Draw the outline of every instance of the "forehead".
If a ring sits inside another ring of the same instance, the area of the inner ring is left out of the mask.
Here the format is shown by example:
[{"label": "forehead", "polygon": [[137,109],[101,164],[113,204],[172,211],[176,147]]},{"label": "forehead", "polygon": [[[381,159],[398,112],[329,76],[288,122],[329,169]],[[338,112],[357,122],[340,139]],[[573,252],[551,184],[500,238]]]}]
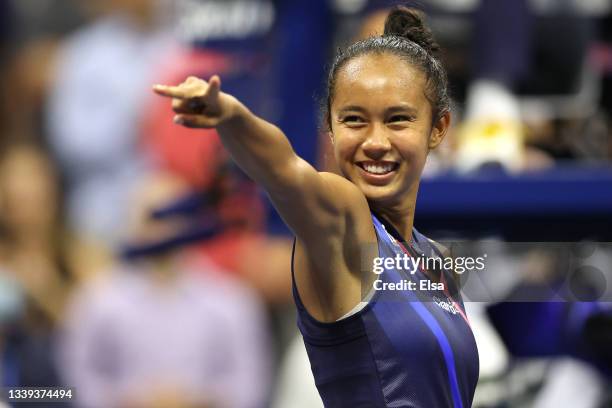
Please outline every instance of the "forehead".
[{"label": "forehead", "polygon": [[416,107],[429,104],[425,94],[426,77],[424,73],[405,60],[395,55],[387,53],[371,53],[354,58],[346,63],[338,72],[334,92],[334,105],[355,104],[407,103]]}]

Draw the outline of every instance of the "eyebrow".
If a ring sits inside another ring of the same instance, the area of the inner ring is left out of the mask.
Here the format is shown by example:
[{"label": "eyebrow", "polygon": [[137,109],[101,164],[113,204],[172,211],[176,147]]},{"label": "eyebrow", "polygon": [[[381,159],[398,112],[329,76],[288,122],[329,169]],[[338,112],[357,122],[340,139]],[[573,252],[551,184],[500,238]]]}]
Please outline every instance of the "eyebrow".
[{"label": "eyebrow", "polygon": [[[390,114],[400,112],[406,112],[412,115],[417,115],[417,109],[411,106],[406,104],[407,105],[398,105],[389,107],[385,111],[386,114]],[[366,112],[366,109],[360,106],[354,105],[351,105],[343,107],[339,110],[340,113],[344,113],[352,111],[357,112],[362,112],[362,113]]]},{"label": "eyebrow", "polygon": [[350,105],[342,108],[338,111],[342,113],[352,111],[363,112],[367,111],[365,109],[359,106],[354,105]]},{"label": "eyebrow", "polygon": [[400,112],[406,112],[410,114],[411,115],[416,116],[417,112],[417,109],[409,105],[399,105],[397,106],[393,106],[386,109],[386,113],[388,114]]}]

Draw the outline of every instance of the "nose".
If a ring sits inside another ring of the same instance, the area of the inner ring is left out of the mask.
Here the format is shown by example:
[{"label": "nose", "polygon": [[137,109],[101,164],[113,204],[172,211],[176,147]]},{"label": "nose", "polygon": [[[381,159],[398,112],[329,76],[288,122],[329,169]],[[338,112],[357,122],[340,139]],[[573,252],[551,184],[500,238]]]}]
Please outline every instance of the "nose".
[{"label": "nose", "polygon": [[383,129],[381,129],[377,126],[373,126],[362,145],[362,148],[364,152],[370,159],[375,160],[379,160],[383,158],[391,149],[391,145],[389,140]]}]

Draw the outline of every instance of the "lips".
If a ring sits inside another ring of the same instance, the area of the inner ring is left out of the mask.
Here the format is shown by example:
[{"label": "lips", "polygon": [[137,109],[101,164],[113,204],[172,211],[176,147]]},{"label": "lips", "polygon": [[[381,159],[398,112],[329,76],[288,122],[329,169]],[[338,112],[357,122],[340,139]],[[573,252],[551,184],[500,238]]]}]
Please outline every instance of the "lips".
[{"label": "lips", "polygon": [[377,175],[383,175],[389,173],[397,168],[398,163],[392,162],[386,162],[388,161],[380,162],[369,161],[363,162],[356,163],[364,170],[369,173]]},{"label": "lips", "polygon": [[362,161],[356,163],[360,171],[361,176],[368,182],[372,184],[379,185],[386,184],[394,175],[399,165],[399,163],[391,161]]}]

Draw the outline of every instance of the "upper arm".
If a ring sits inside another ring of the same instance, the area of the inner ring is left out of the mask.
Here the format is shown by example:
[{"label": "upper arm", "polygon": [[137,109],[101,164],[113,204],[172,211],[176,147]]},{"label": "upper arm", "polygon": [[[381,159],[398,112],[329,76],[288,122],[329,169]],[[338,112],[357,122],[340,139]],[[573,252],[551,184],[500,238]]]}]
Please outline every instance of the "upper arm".
[{"label": "upper arm", "polygon": [[319,172],[306,161],[297,157],[288,172],[289,178],[285,186],[281,185],[278,191],[268,189],[271,200],[285,222],[298,238],[308,246],[319,244],[330,238],[341,238],[346,231],[347,222],[355,218],[355,214],[369,217],[369,211],[367,202],[363,194],[353,183],[341,176],[326,172]]},{"label": "upper arm", "polygon": [[318,172],[311,167],[300,174],[295,190],[280,197],[270,194],[272,199],[284,220],[297,236],[294,264],[295,279],[300,298],[311,315],[322,321],[334,321],[348,311],[361,300],[361,290],[363,286],[362,266],[364,245],[375,243],[376,238],[367,201],[364,195],[353,183],[342,177],[332,173]]}]

